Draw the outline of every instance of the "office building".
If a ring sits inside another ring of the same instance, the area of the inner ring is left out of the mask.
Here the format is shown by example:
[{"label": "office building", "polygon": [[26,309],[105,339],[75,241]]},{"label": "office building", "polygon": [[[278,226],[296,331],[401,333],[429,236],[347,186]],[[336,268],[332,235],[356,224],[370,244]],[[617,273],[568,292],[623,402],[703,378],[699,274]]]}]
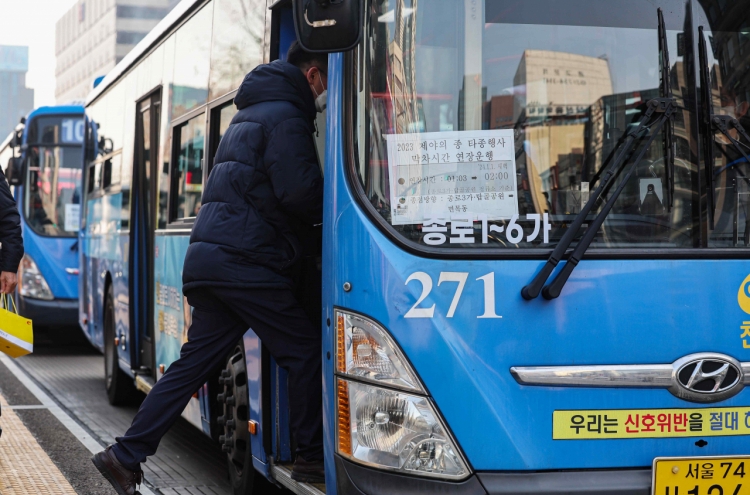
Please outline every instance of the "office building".
[{"label": "office building", "polygon": [[34,90],[26,87],[26,75],[28,68],[28,47],[22,46],[0,46],[0,140],[4,139],[14,128],[19,122],[20,118],[28,114],[34,108]]},{"label": "office building", "polygon": [[517,121],[523,109],[527,118],[542,116],[550,118],[585,114],[591,104],[604,95],[612,94],[613,90],[608,61],[604,58],[598,58],[569,53],[537,50],[525,50],[514,79],[515,88],[524,88],[516,101],[513,120]]},{"label": "office building", "polygon": [[107,74],[180,0],[78,0],[75,5],[60,18],[56,25],[56,99],[59,104],[83,101],[92,88],[94,78]]}]

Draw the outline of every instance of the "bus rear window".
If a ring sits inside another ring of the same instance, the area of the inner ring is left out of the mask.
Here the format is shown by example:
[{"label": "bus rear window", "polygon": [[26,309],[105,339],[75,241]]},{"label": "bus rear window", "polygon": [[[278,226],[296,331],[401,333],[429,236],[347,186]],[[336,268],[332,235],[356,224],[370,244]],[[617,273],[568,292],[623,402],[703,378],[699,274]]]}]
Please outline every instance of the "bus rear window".
[{"label": "bus rear window", "polygon": [[[657,27],[657,5],[650,1],[612,2],[582,0],[567,4],[565,15],[541,15],[539,8],[561,2],[501,0],[435,0],[430,2],[374,0],[362,49],[362,77],[358,78],[357,172],[370,204],[401,236],[420,245],[452,249],[490,248],[550,248],[560,239],[600,180],[603,166],[645,113],[647,101],[659,96],[660,72]],[[685,63],[686,51],[692,48],[681,35],[688,11],[676,3],[664,12],[670,58],[669,82],[679,108],[674,123],[674,189],[670,206],[664,136],[657,136],[623,190],[593,243],[594,248],[687,248],[699,245],[698,165],[689,125],[697,117],[692,114],[690,75]],[[610,188],[618,187],[621,174]],[[601,210],[602,200],[591,215]]]}]

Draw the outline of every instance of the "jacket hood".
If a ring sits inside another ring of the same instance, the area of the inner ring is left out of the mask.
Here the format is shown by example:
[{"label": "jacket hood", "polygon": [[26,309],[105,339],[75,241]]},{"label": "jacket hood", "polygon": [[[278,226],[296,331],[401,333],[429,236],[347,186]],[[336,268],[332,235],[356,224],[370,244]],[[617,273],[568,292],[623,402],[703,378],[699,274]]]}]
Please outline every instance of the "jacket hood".
[{"label": "jacket hood", "polygon": [[315,99],[305,77],[300,69],[293,65],[283,61],[277,60],[267,64],[260,65],[246,75],[233,101],[239,110],[258,103],[270,101],[288,101],[297,107],[312,119],[316,117]]}]

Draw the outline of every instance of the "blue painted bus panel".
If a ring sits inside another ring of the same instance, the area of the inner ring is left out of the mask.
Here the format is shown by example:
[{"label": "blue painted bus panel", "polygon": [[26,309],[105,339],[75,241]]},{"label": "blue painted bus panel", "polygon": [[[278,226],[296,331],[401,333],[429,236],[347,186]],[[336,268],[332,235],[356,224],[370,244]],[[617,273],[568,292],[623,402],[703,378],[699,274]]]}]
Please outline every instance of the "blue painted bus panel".
[{"label": "blue painted bus panel", "polygon": [[[327,495],[337,495],[337,478],[334,457],[336,446],[338,426],[336,413],[337,403],[335,380],[335,329],[333,307],[337,300],[334,287],[337,283],[333,270],[337,260],[331,247],[337,243],[333,221],[338,209],[338,199],[334,193],[339,189],[338,182],[344,178],[335,172],[342,167],[341,119],[343,80],[343,54],[330,54],[329,59],[328,96],[326,119],[326,140],[324,156],[324,225],[328,227],[323,228],[321,293],[322,299],[322,327],[323,339],[321,352],[322,356],[323,388],[324,458]],[[340,154],[335,162],[333,157]]]},{"label": "blue painted bus panel", "polygon": [[103,336],[103,310],[106,286],[109,280],[113,287],[115,311],[116,334],[121,340],[119,355],[121,367],[130,374],[130,352],[132,344],[129,337],[128,240],[127,234],[121,234],[121,222],[120,215],[122,200],[122,192],[88,200],[86,212],[86,226],[80,237],[84,263],[81,272],[85,280],[81,280],[88,287],[86,308],[88,324],[84,330],[90,341],[102,351],[104,347]]},{"label": "blue painted bus panel", "polygon": [[296,39],[296,34],[294,26],[293,15],[292,9],[288,8],[282,8],[277,10],[280,17],[279,22],[279,59],[285,61],[288,50],[291,45]]},{"label": "blue painted bus panel", "polygon": [[[695,446],[696,438],[552,441],[552,415],[555,410],[580,409],[667,408],[702,407],[673,397],[667,390],[527,387],[517,384],[508,370],[513,366],[552,365],[670,363],[687,354],[704,351],[723,352],[741,361],[750,361],[750,350],[743,345],[741,324],[750,318],[738,304],[738,292],[750,269],[745,260],[583,260],[556,301],[523,301],[519,291],[543,265],[543,261],[477,260],[445,260],[422,258],[403,251],[381,232],[354,201],[347,183],[340,122],[334,117],[342,113],[339,71],[331,71],[328,126],[331,131],[327,154],[325,222],[329,225],[324,242],[324,303],[330,319],[332,306],[349,308],[371,316],[389,330],[415,368],[474,469],[479,470],[535,470],[650,466],[655,456],[747,454],[745,437],[711,437],[704,448]],[[424,272],[434,283],[419,308],[435,307],[433,318],[404,318],[423,293],[419,281],[405,282],[414,272]],[[441,272],[467,272],[467,282],[453,317],[446,316],[458,284],[438,282]],[[481,319],[484,309],[484,282],[478,278],[494,273],[496,313],[503,318]],[[328,464],[333,445],[335,394],[327,393],[326,409]],[[711,406],[750,406],[750,390],[736,396]],[[332,363],[326,359],[326,386],[333,386]],[[333,352],[330,328],[324,343],[324,353]],[[350,293],[341,289],[345,280],[353,284]],[[331,57],[338,65],[340,56]]]},{"label": "blue painted bus panel", "polygon": [[76,246],[77,238],[63,237],[51,237],[41,236],[37,234],[22,221],[25,253],[32,258],[43,275],[55,299],[78,299],[78,276],[73,271],[79,268],[78,254]]},{"label": "blue painted bus panel", "polygon": [[251,450],[254,462],[264,475],[268,475],[268,462],[264,445],[264,434],[266,434],[262,418],[262,407],[272,407],[263,403],[263,381],[268,377],[264,377],[262,363],[262,346],[260,340],[252,330],[248,330],[243,339],[245,352],[249,401],[249,420],[257,422],[257,433],[250,436]]},{"label": "blue painted bus panel", "polygon": [[[187,341],[187,334],[192,318],[192,311],[182,292],[182,270],[184,258],[189,244],[189,236],[157,235],[154,240],[155,251],[154,256],[154,292],[153,297],[154,313],[155,354],[157,366],[163,365],[166,369],[179,358],[182,345]],[[203,385],[196,398],[192,398],[182,415],[190,422],[206,434],[210,434],[210,406],[207,385]],[[157,379],[162,375],[157,371]]]},{"label": "blue painted bus panel", "polygon": [[182,344],[187,341],[187,330],[191,321],[191,312],[182,293],[182,267],[189,240],[188,236],[169,236],[161,235],[155,237],[154,276],[154,326],[156,363],[163,364],[166,368],[179,357]]}]

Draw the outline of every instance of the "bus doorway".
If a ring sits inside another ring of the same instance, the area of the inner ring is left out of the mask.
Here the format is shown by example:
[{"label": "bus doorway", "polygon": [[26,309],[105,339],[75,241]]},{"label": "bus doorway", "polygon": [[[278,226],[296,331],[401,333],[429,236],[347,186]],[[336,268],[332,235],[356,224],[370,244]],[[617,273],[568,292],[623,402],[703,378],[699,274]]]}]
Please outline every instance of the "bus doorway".
[{"label": "bus doorway", "polygon": [[133,233],[129,254],[130,279],[134,282],[130,285],[130,318],[131,340],[138,344],[131,347],[133,354],[131,358],[132,367],[138,373],[155,379],[154,352],[153,297],[149,297],[154,293],[153,267],[154,259],[154,232],[156,219],[157,171],[156,149],[158,151],[161,94],[157,91],[144,99],[137,104],[136,127],[136,137],[132,183],[133,191],[131,213],[131,222]]}]

